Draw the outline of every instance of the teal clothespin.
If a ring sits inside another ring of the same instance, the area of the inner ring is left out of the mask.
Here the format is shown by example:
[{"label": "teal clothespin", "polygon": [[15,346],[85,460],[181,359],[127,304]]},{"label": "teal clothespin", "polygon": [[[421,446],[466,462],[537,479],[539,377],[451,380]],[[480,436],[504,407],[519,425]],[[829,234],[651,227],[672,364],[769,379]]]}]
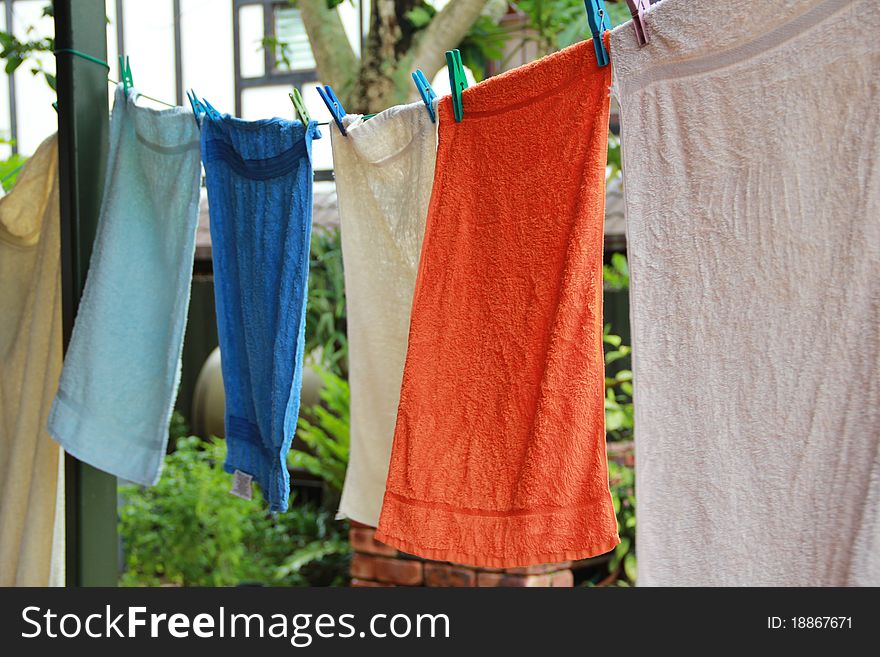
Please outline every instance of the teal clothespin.
[{"label": "teal clothespin", "polygon": [[201,103],[193,90],[188,90],[186,93],[188,99],[189,99],[197,126],[201,127],[200,122],[201,117],[206,111],[205,106]]},{"label": "teal clothespin", "polygon": [[[295,87],[294,88],[293,92],[288,94],[294,107],[295,118],[298,118],[306,128],[312,120],[305,105],[303,97],[299,89]],[[314,136],[315,140],[321,138],[321,134],[320,130],[316,128]]]},{"label": "teal clothespin", "polygon": [[612,26],[605,7],[604,0],[584,0],[587,13],[588,22],[594,45],[598,66],[603,67],[609,65],[609,59],[602,36],[605,30],[610,29]]},{"label": "teal clothespin", "polygon": [[215,120],[219,120],[222,118],[220,114],[206,99],[202,98],[201,103],[205,110],[205,112],[211,119]]},{"label": "teal clothespin", "polygon": [[432,123],[436,123],[436,117],[432,101],[436,98],[436,94],[421,70],[419,68],[411,74],[418,91],[425,105]]},{"label": "teal clothespin", "polygon": [[463,118],[463,112],[462,93],[468,86],[463,67],[459,50],[454,50],[446,51],[445,55],[449,72],[454,116],[456,122],[461,122]]},{"label": "teal clothespin", "polygon": [[119,55],[120,78],[126,92],[133,87],[133,79],[128,56]]}]

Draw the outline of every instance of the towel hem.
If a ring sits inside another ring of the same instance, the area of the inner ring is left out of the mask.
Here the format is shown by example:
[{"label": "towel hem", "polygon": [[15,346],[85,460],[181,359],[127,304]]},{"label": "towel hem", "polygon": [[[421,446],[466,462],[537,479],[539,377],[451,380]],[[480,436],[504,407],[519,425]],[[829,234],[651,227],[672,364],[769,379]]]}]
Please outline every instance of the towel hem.
[{"label": "towel hem", "polygon": [[618,534],[580,549],[545,553],[535,553],[527,556],[511,557],[504,556],[500,557],[470,554],[456,549],[427,547],[388,534],[378,528],[374,533],[375,540],[406,553],[433,560],[484,568],[517,568],[585,559],[604,554],[614,549],[620,542]]}]

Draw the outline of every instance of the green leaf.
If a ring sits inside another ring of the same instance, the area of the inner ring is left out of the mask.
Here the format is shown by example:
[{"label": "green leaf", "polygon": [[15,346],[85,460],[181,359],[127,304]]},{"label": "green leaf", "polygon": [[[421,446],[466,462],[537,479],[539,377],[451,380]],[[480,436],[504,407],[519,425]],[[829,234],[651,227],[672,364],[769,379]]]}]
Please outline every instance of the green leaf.
[{"label": "green leaf", "polygon": [[426,6],[416,6],[406,13],[405,15],[410,24],[417,29],[421,29],[429,24],[433,17],[432,13]]},{"label": "green leaf", "polygon": [[603,337],[603,341],[607,344],[609,344],[614,347],[619,347],[622,342],[622,338],[619,336],[611,334],[604,334]]},{"label": "green leaf", "polygon": [[637,561],[634,553],[630,552],[623,558],[623,566],[624,572],[628,580],[635,583],[637,576]]}]

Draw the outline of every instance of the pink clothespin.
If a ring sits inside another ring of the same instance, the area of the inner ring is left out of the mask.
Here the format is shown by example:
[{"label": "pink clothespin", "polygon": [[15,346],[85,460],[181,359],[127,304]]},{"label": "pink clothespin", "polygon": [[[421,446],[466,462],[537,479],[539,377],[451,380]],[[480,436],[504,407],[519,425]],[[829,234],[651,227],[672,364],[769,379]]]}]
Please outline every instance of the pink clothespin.
[{"label": "pink clothespin", "polygon": [[649,43],[649,36],[647,27],[644,21],[644,13],[650,5],[650,0],[626,0],[628,6],[632,17],[632,21],[638,45],[642,47]]}]

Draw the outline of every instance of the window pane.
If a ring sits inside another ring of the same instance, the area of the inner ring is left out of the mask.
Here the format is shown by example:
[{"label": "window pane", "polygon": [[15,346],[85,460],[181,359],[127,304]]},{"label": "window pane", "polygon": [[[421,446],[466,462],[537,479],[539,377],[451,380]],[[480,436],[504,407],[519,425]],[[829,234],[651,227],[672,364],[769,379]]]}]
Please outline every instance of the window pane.
[{"label": "window pane", "polygon": [[275,64],[276,70],[281,71],[311,70],[315,68],[315,62],[304,25],[299,10],[288,6],[275,6],[275,32],[277,43],[275,57]]},{"label": "window pane", "polygon": [[239,10],[240,30],[239,39],[241,76],[245,78],[262,77],[265,73],[265,66],[262,43],[264,33],[263,20],[263,7],[259,5],[246,5]]}]

